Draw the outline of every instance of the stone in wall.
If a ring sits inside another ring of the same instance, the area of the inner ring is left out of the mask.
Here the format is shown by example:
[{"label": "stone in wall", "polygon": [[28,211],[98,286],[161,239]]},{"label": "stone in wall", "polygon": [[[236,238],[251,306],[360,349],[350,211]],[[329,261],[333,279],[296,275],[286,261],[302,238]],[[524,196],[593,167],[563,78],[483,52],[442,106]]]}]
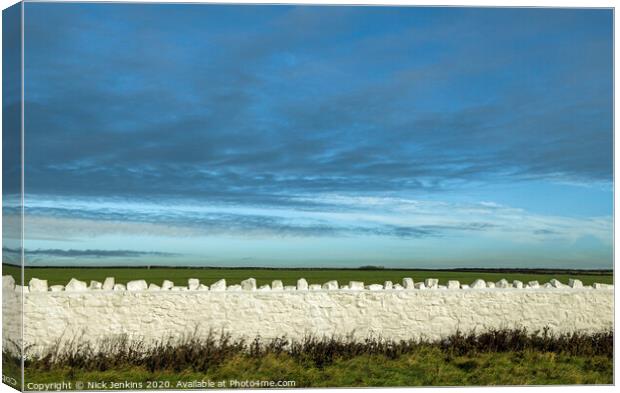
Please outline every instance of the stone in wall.
[{"label": "stone in wall", "polygon": [[569,279],[569,287],[574,288],[582,288],[583,286],[583,282],[577,279],[571,279],[573,278]]},{"label": "stone in wall", "polygon": [[199,279],[193,278],[189,278],[188,281],[188,289],[191,290],[198,290],[200,283]]},{"label": "stone in wall", "polygon": [[437,279],[431,278],[427,278],[424,283],[426,288],[433,289],[437,289],[439,284],[439,280]]},{"label": "stone in wall", "polygon": [[549,283],[550,284],[555,288],[562,288],[566,286],[559,281],[560,280],[555,279],[551,279]]},{"label": "stone in wall", "polygon": [[501,279],[495,283],[495,287],[503,289],[507,288],[511,287],[510,286],[509,282],[505,279]]},{"label": "stone in wall", "polygon": [[364,288],[364,282],[358,281],[350,281],[348,285],[349,289],[352,290],[363,290]]},{"label": "stone in wall", "polygon": [[302,291],[308,290],[308,283],[305,278],[300,278],[297,282],[297,288],[295,289]]},{"label": "stone in wall", "polygon": [[73,277],[65,287],[65,291],[71,291],[76,292],[87,291],[88,289],[86,282],[81,281],[74,278]]},{"label": "stone in wall", "polygon": [[210,286],[210,291],[214,291],[216,292],[221,291],[225,291],[227,286],[226,284],[226,280],[225,279],[221,279],[214,283]]},{"label": "stone in wall", "polygon": [[128,282],[126,288],[129,291],[133,292],[146,290],[148,287],[147,281],[143,280],[134,280]]},{"label": "stone in wall", "polygon": [[249,278],[247,279],[242,281],[241,284],[240,283],[242,289],[246,291],[255,291],[257,288],[257,284],[255,279],[253,278]]},{"label": "stone in wall", "polygon": [[405,289],[414,289],[414,282],[412,278],[407,277],[402,279],[402,287]]},{"label": "stone in wall", "polygon": [[101,282],[93,280],[91,280],[89,285],[89,289],[92,290],[99,290],[103,288],[103,284]]},{"label": "stone in wall", "polygon": [[13,277],[9,275],[5,275],[2,279],[2,285],[3,289],[9,289],[13,290],[15,287],[15,281]]},{"label": "stone in wall", "polygon": [[29,288],[30,292],[47,292],[48,290],[48,284],[47,280],[41,280],[36,278],[32,278],[29,283]]},{"label": "stone in wall", "polygon": [[107,277],[104,281],[102,288],[104,290],[113,290],[114,288],[115,283],[115,279],[112,277]]},{"label": "stone in wall", "polygon": [[336,290],[339,288],[338,283],[336,280],[332,280],[323,284],[322,288],[326,290]]},{"label": "stone in wall", "polygon": [[469,286],[474,289],[486,288],[487,286],[485,281],[481,279],[477,279]]}]

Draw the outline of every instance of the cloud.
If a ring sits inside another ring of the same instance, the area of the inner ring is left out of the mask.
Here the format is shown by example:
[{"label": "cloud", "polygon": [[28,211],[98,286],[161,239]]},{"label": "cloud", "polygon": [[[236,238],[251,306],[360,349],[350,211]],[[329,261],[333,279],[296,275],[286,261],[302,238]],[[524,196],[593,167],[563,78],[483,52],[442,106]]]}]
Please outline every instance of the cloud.
[{"label": "cloud", "polygon": [[[29,250],[39,250],[40,254],[27,254],[31,263],[46,263],[57,258],[69,258],[70,253],[112,248],[137,253],[126,258],[143,258],[190,263],[242,263],[240,258],[256,258],[263,264],[299,262],[308,259],[314,264],[335,263],[342,265],[377,258],[388,264],[420,259],[444,264],[473,265],[477,256],[481,265],[528,259],[529,266],[542,266],[547,262],[563,267],[562,261],[577,266],[591,260],[597,265],[606,265],[611,258],[613,221],[610,216],[590,217],[571,217],[532,213],[522,209],[485,201],[473,203],[424,200],[400,197],[354,196],[331,194],[317,194],[309,201],[297,201],[315,207],[303,210],[291,205],[263,206],[228,204],[198,204],[190,200],[163,201],[53,198],[49,199],[30,198],[25,218],[25,234]],[[8,228],[19,225],[19,214],[4,214],[3,224]],[[118,257],[112,252],[107,255],[74,257],[104,262]],[[148,254],[141,250],[132,250],[137,244],[156,245]],[[5,232],[5,243],[12,240],[10,232]],[[325,255],[326,248],[334,251],[332,256]],[[161,251],[179,251],[172,255]],[[57,255],[46,251],[61,250]],[[11,254],[4,259],[10,261]]]},{"label": "cloud", "polygon": [[[66,250],[58,249],[36,249],[32,250],[25,250],[24,252],[26,256],[41,256],[50,257],[73,258],[85,257],[92,258],[137,258],[146,256],[165,257],[177,256],[180,254],[150,251],[118,250],[104,250],[88,249],[84,250],[70,249]],[[22,252],[18,249],[3,247],[3,253],[18,255]]]},{"label": "cloud", "polygon": [[538,229],[533,231],[533,233],[536,235],[557,235],[560,233],[558,232],[553,230],[547,229]]},{"label": "cloud", "polygon": [[[416,239],[440,237],[461,232],[492,230],[496,225],[480,222],[449,225],[396,225],[378,222],[355,222],[353,215],[350,220],[324,219],[305,214],[295,218],[270,215],[268,211],[260,215],[215,213],[199,214],[188,212],[180,212],[164,215],[156,214],[149,216],[138,214],[131,216],[125,215],[123,219],[117,218],[113,219],[105,218],[108,214],[87,213],[70,211],[68,215],[41,215],[37,212],[33,212],[26,218],[27,238],[42,240],[63,240],[102,236],[112,234],[124,234],[130,236],[147,236],[198,237],[229,235],[247,238],[258,237],[319,237],[328,237],[373,236]],[[17,216],[7,216],[9,225]]]},{"label": "cloud", "polygon": [[[188,238],[231,236],[239,238],[325,238],[370,237],[401,239],[474,238],[501,239],[517,244],[536,244],[547,241],[573,242],[584,234],[594,236],[606,244],[610,242],[612,221],[610,217],[569,217],[531,213],[526,210],[484,201],[477,203],[434,201],[398,197],[356,197],[334,194],[317,194],[312,198],[306,197],[296,202],[313,208],[299,210],[298,205],[266,206],[248,206],[232,204],[200,205],[191,200],[159,201],[68,199],[57,198],[47,199],[31,198],[25,216],[26,238],[42,240],[83,240],[109,235],[121,235],[126,238],[141,236]],[[19,215],[6,213],[10,210],[5,208],[5,226],[18,224]]]},{"label": "cloud", "polygon": [[[409,191],[449,191],[475,183],[500,183],[541,179],[554,182],[611,183],[611,50],[609,13],[536,10],[511,12],[444,10],[437,14],[401,8],[402,20],[384,8],[368,13],[361,9],[258,7],[255,18],[246,19],[245,9],[197,6],[146,7],[140,16],[123,7],[106,5],[57,5],[53,12],[44,4],[29,4],[28,32],[27,157],[29,191],[35,194],[144,197],[192,197],[208,201],[278,205],[301,195],[319,193],[368,193]],[[367,31],[368,20],[375,21],[375,31]],[[321,29],[301,29],[321,22]],[[523,22],[538,33],[523,31]]]},{"label": "cloud", "polygon": [[372,228],[356,228],[356,232],[360,234],[395,237],[405,239],[416,239],[433,238],[449,236],[453,236],[457,233],[473,231],[489,231],[497,226],[489,223],[482,223],[474,222],[474,223],[447,225],[425,225],[413,226],[391,225],[382,225]]},{"label": "cloud", "polygon": [[[434,242],[462,240],[478,251],[494,244],[538,250],[538,255],[565,250],[578,239],[592,235],[607,251],[612,233],[611,212],[604,213],[602,193],[558,192],[557,183],[610,190],[612,181],[612,43],[613,13],[609,10],[419,8],[415,7],[331,7],[75,4],[27,3],[26,50],[26,233],[43,250],[100,249],[105,236],[167,238],[188,243],[221,237],[283,239],[300,244],[318,238],[340,244],[359,238],[414,245],[421,250]],[[551,214],[548,205],[558,199],[565,216]],[[14,167],[15,149],[3,155],[5,168]],[[3,207],[9,223],[18,212],[8,204]],[[6,184],[5,200],[20,189],[13,184]],[[74,247],[72,243],[95,241],[96,245]],[[524,191],[527,202],[514,201]]]}]

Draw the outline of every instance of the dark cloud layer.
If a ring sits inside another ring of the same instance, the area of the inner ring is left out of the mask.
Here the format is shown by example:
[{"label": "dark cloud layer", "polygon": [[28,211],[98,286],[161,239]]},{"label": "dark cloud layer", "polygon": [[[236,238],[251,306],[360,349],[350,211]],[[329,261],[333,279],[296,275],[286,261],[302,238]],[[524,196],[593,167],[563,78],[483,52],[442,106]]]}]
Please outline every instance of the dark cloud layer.
[{"label": "dark cloud layer", "polygon": [[237,203],[278,205],[293,203],[290,196],[326,192],[365,194],[421,190],[438,192],[473,183],[536,180],[589,183],[612,181],[611,12],[603,10],[359,8],[170,6],[129,6],[105,4],[28,4],[26,25],[26,127],[27,193],[56,195],[119,196],[142,198],[184,197]]}]

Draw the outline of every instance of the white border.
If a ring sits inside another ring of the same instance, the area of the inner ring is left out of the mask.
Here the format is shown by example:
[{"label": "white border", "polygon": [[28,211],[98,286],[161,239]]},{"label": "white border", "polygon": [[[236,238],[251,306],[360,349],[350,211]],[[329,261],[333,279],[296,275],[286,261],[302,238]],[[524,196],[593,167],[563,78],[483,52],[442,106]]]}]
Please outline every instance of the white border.
[{"label": "white border", "polygon": [[[462,0],[458,1],[450,0],[425,0],[421,1],[403,0],[300,0],[287,2],[251,0],[235,1],[226,0],[197,2],[176,0],[161,1],[155,0],[146,1],[140,0],[134,0],[133,3],[195,3],[218,4],[286,4],[343,5],[371,5],[418,6],[465,6],[496,7],[559,7],[570,8],[574,7],[587,8],[615,8],[615,2],[607,0],[591,0],[587,1],[579,0],[529,0],[523,1],[505,0],[501,1],[485,0]],[[511,393],[525,391],[532,392],[547,391],[578,392],[587,390],[592,393],[605,392],[611,392],[615,390],[613,386],[591,386],[568,385],[566,386],[532,387],[464,387],[446,388],[442,387],[424,388],[370,388],[371,390],[381,392],[389,392],[394,390],[423,392],[440,391],[462,392],[481,391],[492,393],[496,392]],[[614,207],[620,202],[620,197],[616,191],[616,174],[620,168],[620,164],[614,159]],[[618,361],[620,352],[616,344],[614,364],[614,382],[619,370]],[[618,32],[614,27],[614,76],[617,70],[615,44],[618,40]],[[614,116],[614,152],[618,150],[620,143],[615,136],[617,118]],[[3,9],[17,2],[13,0],[0,0]],[[617,267],[616,265],[618,249],[614,247],[614,273]],[[615,293],[615,311],[618,316],[618,293]],[[359,389],[338,388],[339,391],[352,392],[359,391]],[[614,230],[614,245],[618,243],[620,236]],[[294,391],[300,389],[260,390],[263,391]],[[97,2],[95,1],[71,0],[66,0],[62,2]],[[614,115],[618,109],[618,102],[614,100]],[[313,391],[328,392],[328,389],[313,389]],[[617,219],[617,212],[614,208],[614,225]],[[252,390],[240,389],[236,392],[252,392]],[[182,391],[166,390],[160,392],[188,392]],[[614,78],[614,98],[616,89],[617,82]],[[0,149],[0,180],[1,178],[1,157],[2,153]],[[1,217],[0,219],[0,239],[2,234]],[[7,390],[6,385],[2,385],[1,391]],[[0,38],[2,30],[0,17]],[[0,196],[1,194],[1,180],[0,182]],[[0,86],[2,81],[0,74]],[[0,98],[0,108],[2,103]]]}]

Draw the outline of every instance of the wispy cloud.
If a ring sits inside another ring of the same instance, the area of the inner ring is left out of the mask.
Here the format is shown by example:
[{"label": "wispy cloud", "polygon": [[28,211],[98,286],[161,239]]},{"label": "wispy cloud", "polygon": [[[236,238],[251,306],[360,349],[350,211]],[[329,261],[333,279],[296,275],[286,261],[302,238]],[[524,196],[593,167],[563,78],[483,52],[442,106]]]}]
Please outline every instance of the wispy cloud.
[{"label": "wispy cloud", "polygon": [[[153,257],[166,257],[177,256],[180,254],[162,252],[148,251],[120,250],[103,250],[87,249],[83,250],[71,249],[66,250],[58,249],[37,249],[29,250],[27,249],[23,252],[28,256],[46,256],[66,258],[88,257],[91,258],[137,258],[146,256]],[[21,254],[21,250],[7,247],[2,248],[3,253],[12,254]]]},{"label": "wispy cloud", "polygon": [[[611,240],[611,217],[569,217],[531,213],[526,210],[489,202],[470,203],[422,200],[399,197],[360,197],[332,194],[301,197],[296,202],[302,205],[306,202],[312,209],[300,209],[296,206],[267,207],[219,204],[202,206],[190,201],[177,200],[163,204],[149,201],[69,199],[31,199],[25,216],[26,234],[31,239],[75,239],[116,234],[132,236],[196,237],[230,235],[245,237],[329,237],[369,236],[417,239],[462,236],[466,234],[510,239],[517,243],[538,242],[552,239],[572,242],[585,235],[593,236],[607,243]],[[9,214],[5,218],[8,226],[19,216]]]}]

